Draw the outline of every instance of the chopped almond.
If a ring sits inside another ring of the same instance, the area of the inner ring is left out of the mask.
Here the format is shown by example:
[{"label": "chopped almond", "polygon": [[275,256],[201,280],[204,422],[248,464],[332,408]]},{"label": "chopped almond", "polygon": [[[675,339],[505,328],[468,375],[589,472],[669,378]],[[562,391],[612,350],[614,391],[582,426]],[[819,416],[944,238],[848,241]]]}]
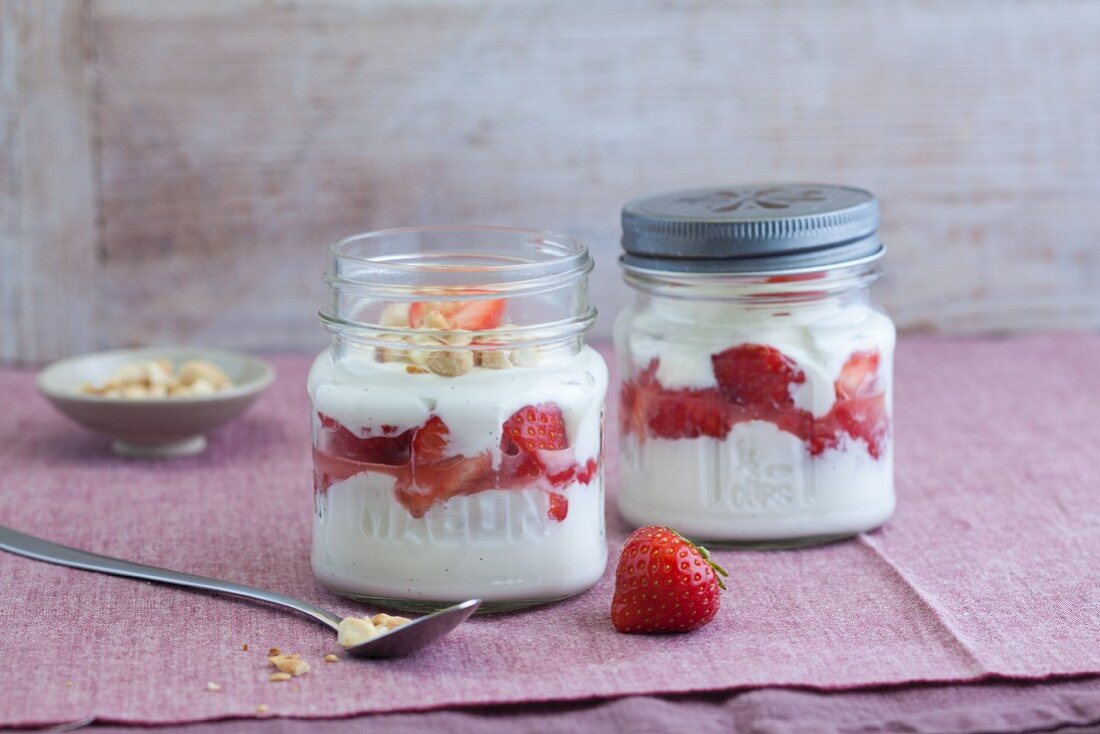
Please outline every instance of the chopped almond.
[{"label": "chopped almond", "polygon": [[431,353],[427,359],[427,366],[434,374],[451,377],[460,376],[469,372],[474,367],[474,357],[472,352],[468,350],[438,350]]},{"label": "chopped almond", "polygon": [[306,673],[310,671],[310,665],[297,654],[280,654],[269,657],[269,662],[281,672],[295,677]]}]

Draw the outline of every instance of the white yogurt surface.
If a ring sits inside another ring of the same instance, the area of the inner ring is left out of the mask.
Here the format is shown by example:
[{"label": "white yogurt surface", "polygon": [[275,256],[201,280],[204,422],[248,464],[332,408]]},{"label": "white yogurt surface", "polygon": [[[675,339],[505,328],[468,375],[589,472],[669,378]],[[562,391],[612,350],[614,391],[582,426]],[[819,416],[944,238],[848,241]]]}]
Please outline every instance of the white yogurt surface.
[{"label": "white yogurt surface", "polygon": [[335,484],[317,497],[311,561],[316,578],[325,586],[340,593],[396,599],[456,602],[477,596],[488,602],[546,600],[578,593],[592,586],[602,575],[607,561],[603,508],[604,494],[600,475],[588,485],[573,482],[562,491],[568,500],[568,516],[561,522],[548,518],[549,496],[538,490],[488,490],[433,506],[420,518],[414,518],[393,497],[394,478],[368,471]]}]

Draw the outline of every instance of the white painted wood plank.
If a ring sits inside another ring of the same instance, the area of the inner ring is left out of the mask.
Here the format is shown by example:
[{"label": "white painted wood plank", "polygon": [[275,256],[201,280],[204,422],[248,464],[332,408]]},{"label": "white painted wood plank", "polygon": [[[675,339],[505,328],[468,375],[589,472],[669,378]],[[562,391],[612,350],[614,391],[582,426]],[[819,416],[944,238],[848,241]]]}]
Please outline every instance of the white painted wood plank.
[{"label": "white painted wood plank", "polygon": [[1011,2],[710,2],[499,0],[270,2],[244,1],[188,3],[100,0],[95,5],[100,86],[96,110],[102,137],[104,343],[193,340],[258,348],[315,347],[323,340],[315,321],[325,243],[351,231],[413,223],[479,222],[536,226],[569,231],[589,241],[599,261],[601,335],[628,296],[616,273],[619,205],[634,196],[682,186],[742,181],[823,180],[866,186],[881,195],[890,256],[879,296],[905,328],[957,332],[1100,326],[1100,219],[1093,214],[1100,190],[1100,5],[1058,0]]},{"label": "white painted wood plank", "polygon": [[97,243],[93,143],[91,128],[88,3],[65,0],[6,0],[0,6],[0,362],[41,361],[93,348],[96,343],[96,247]]}]

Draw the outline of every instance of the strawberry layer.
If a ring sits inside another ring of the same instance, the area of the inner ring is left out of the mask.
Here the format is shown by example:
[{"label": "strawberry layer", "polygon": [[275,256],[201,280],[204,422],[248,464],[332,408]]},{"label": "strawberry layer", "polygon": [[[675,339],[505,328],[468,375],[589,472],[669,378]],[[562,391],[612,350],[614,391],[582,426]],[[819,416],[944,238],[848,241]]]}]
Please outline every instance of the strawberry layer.
[{"label": "strawberry layer", "polygon": [[348,344],[342,354],[326,350],[315,361],[309,375],[308,388],[313,408],[347,428],[355,437],[382,436],[387,426],[398,434],[424,426],[433,414],[449,428],[448,441],[451,453],[470,457],[489,451],[496,467],[502,460],[502,430],[506,421],[523,407],[551,401],[560,408],[568,439],[579,463],[598,457],[601,449],[601,413],[608,380],[607,368],[599,354],[587,346],[571,358],[549,360],[532,367],[497,369],[478,367],[459,377],[407,373],[404,363],[377,363],[372,352]]},{"label": "strawberry layer", "polygon": [[888,365],[896,337],[890,318],[864,303],[833,299],[770,307],[687,299],[655,298],[622,314],[616,325],[616,348],[625,363],[624,375],[645,368],[655,357],[659,364],[656,377],[664,388],[703,390],[719,387],[713,356],[741,344],[769,345],[793,361],[805,378],[791,389],[794,403],[819,418],[830,412],[834,399],[833,385],[847,357],[857,351],[878,350]]},{"label": "strawberry layer", "polygon": [[876,459],[883,453],[889,436],[889,420],[883,381],[878,377],[879,357],[877,352],[857,352],[849,355],[832,387],[832,406],[825,415],[816,418],[810,410],[796,406],[792,394],[805,380],[804,374],[793,361],[774,348],[748,344],[722,351],[711,358],[719,386],[705,389],[666,389],[658,379],[660,361],[655,358],[633,378],[623,383],[620,395],[620,427],[624,436],[634,435],[644,442],[647,437],[670,439],[695,438],[702,436],[724,440],[736,425],[753,421],[766,421],[804,441],[812,456],[819,456],[827,449],[839,447],[846,437],[863,442],[869,454]]},{"label": "strawberry layer", "polygon": [[589,459],[583,464],[575,463],[572,448],[555,451],[539,451],[538,462],[531,462],[526,456],[506,457],[495,469],[487,451],[472,457],[456,456],[429,462],[419,460],[414,450],[392,451],[393,456],[404,458],[398,464],[355,459],[330,450],[334,441],[321,441],[322,448],[313,447],[313,492],[320,494],[327,493],[332,485],[362,473],[383,474],[394,479],[394,498],[412,516],[421,517],[432,507],[456,497],[494,490],[535,490],[550,495],[549,517],[556,522],[562,522],[569,513],[569,498],[564,492],[572,484],[589,485],[597,474],[599,465],[595,459]]}]

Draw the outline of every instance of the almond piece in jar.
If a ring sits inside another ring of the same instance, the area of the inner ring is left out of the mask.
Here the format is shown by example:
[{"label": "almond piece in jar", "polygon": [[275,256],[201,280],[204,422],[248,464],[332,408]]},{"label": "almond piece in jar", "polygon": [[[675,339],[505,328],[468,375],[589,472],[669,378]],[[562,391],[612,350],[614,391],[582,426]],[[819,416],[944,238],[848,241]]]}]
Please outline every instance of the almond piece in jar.
[{"label": "almond piece in jar", "polygon": [[522,348],[513,349],[510,356],[511,361],[515,366],[522,367],[536,367],[541,361],[541,354],[537,347],[526,347]]},{"label": "almond piece in jar", "polygon": [[409,315],[409,304],[403,303],[389,303],[384,306],[379,319],[380,325],[386,327],[404,327],[408,325]]},{"label": "almond piece in jar", "polygon": [[478,364],[483,367],[490,369],[506,369],[512,367],[511,359],[505,350],[494,350],[478,352]]},{"label": "almond piece in jar", "polygon": [[472,351],[466,350],[437,350],[430,353],[426,362],[427,367],[435,374],[450,377],[456,377],[468,373],[474,366],[474,356]]}]

